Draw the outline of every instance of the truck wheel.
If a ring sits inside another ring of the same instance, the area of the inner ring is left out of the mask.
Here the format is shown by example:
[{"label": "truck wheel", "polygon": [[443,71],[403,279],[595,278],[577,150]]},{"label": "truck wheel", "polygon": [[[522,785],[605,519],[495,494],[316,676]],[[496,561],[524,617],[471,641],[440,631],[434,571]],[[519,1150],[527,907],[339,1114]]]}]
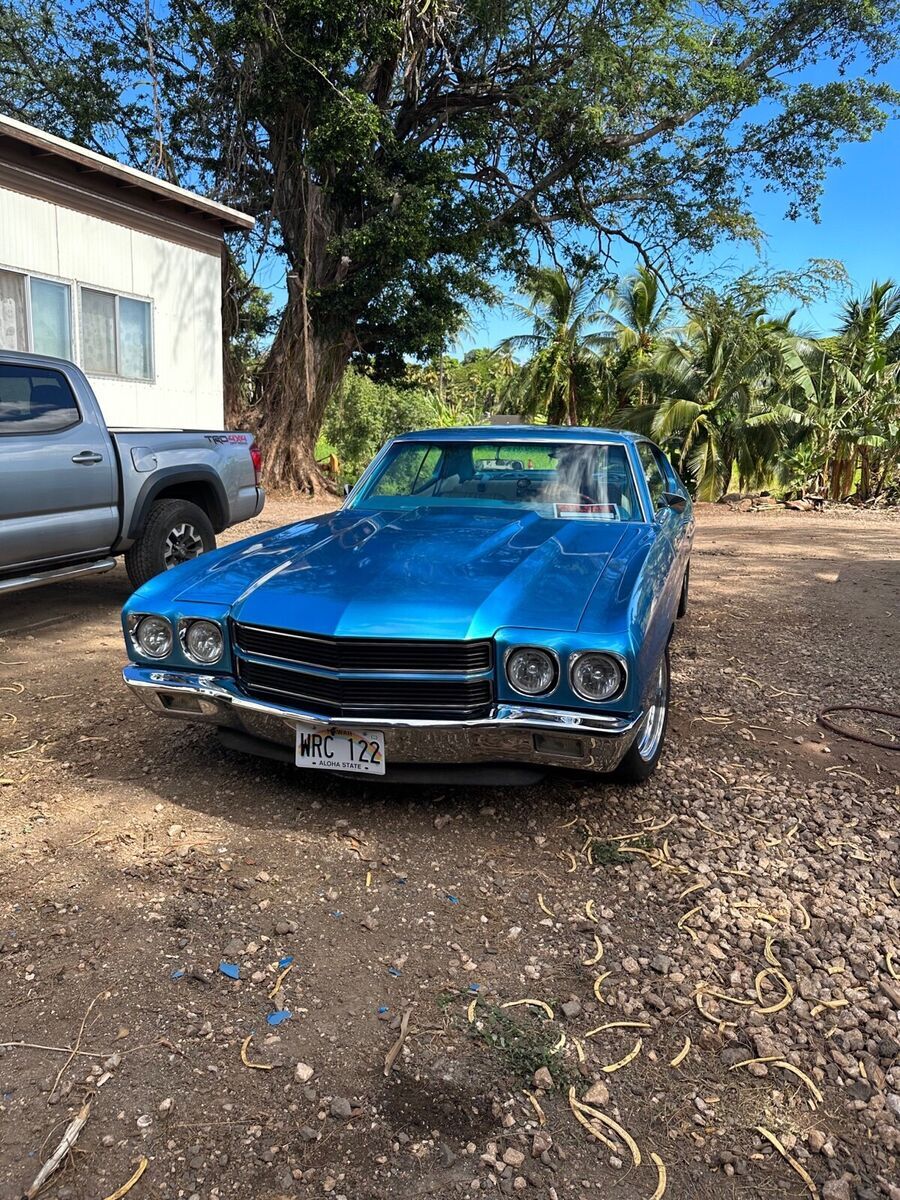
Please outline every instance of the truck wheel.
[{"label": "truck wheel", "polygon": [[152,503],[142,534],[125,554],[125,564],[131,583],[137,588],[161,573],[216,548],[215,534],[209,518],[199,506],[187,501],[175,499],[164,499]]},{"label": "truck wheel", "polygon": [[610,778],[621,783],[637,783],[646,780],[655,770],[663,749],[667,729],[670,697],[670,673],[669,652],[667,647],[660,662],[648,710],[635,738],[625,756]]}]

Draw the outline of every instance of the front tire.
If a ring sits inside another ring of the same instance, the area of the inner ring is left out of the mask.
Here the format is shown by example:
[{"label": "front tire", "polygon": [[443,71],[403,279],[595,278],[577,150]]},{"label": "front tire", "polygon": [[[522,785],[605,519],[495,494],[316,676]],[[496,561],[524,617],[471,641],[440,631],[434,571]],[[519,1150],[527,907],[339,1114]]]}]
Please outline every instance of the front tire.
[{"label": "front tire", "polygon": [[142,534],[125,554],[125,565],[131,582],[136,589],[162,572],[216,548],[215,534],[211,523],[205,512],[197,505],[187,501],[175,499],[165,499],[155,502],[151,507]]},{"label": "front tire", "polygon": [[636,736],[628,751],[612,775],[615,781],[628,784],[643,782],[655,771],[664,746],[668,722],[671,684],[669,651],[667,647],[660,662],[647,711]]}]

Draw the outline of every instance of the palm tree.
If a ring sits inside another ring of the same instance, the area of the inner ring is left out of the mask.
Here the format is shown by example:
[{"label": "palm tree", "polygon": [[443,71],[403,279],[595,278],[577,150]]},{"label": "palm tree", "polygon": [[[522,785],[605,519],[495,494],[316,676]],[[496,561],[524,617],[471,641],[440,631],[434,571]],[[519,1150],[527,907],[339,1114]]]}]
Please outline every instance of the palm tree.
[{"label": "palm tree", "polygon": [[639,266],[635,274],[620,281],[609,291],[610,303],[605,315],[622,349],[633,352],[638,360],[644,360],[650,355],[659,340],[672,334],[669,322],[673,312],[672,301],[663,294],[658,276],[646,266]]},{"label": "palm tree", "polygon": [[597,306],[602,292],[592,280],[592,272],[582,271],[570,277],[559,267],[537,267],[530,271],[526,284],[527,306],[514,302],[511,306],[532,323],[532,332],[507,338],[497,348],[497,353],[529,352],[530,358],[511,382],[511,394],[524,412],[533,417],[545,416],[549,424],[576,425],[596,403],[600,394],[600,352],[609,349],[613,340],[610,334],[598,332],[597,327],[606,314]]},{"label": "palm tree", "polygon": [[793,410],[797,428],[780,463],[779,473],[784,481],[816,488],[832,499],[844,499],[854,491],[863,501],[881,493],[900,460],[900,289],[890,280],[872,284],[866,295],[846,302],[837,336],[800,344],[801,372],[796,372],[783,399]]},{"label": "palm tree", "polygon": [[[617,413],[617,424],[645,431],[668,450],[682,473],[692,481],[697,499],[715,501],[726,489],[736,468],[740,487],[763,483],[769,476],[782,443],[782,427],[797,417],[783,397],[788,380],[802,370],[789,320],[768,320],[761,310],[735,304],[734,300],[709,297],[692,312],[681,336],[664,338],[648,362],[627,373],[624,382],[640,402]],[[640,403],[648,392],[651,400]]]},{"label": "palm tree", "polygon": [[858,494],[864,501],[875,495],[900,457],[900,390],[898,384],[900,337],[900,288],[892,279],[871,284],[868,293],[845,304],[830,374],[835,403],[847,434],[839,440],[830,464],[829,491],[834,497],[851,492],[858,470],[859,476]]}]

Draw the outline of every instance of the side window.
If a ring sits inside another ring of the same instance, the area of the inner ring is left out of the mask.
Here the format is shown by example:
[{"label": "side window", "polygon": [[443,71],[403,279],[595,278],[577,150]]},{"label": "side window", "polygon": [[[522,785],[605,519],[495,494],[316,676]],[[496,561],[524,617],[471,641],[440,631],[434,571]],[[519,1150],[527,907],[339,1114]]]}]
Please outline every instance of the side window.
[{"label": "side window", "polygon": [[666,482],[666,489],[671,492],[685,492],[685,489],[673,467],[663,452],[653,445],[651,449],[658,466]]},{"label": "side window", "polygon": [[649,443],[641,442],[638,446],[638,453],[642,464],[649,489],[654,509],[658,509],[664,504],[663,497],[665,492],[669,490],[669,485],[657,461],[653,448]]},{"label": "side window", "polygon": [[47,369],[8,364],[0,366],[0,437],[17,435],[59,432],[78,423],[81,417],[69,383],[61,373]]},{"label": "side window", "polygon": [[431,448],[426,444],[408,444],[400,447],[392,459],[383,469],[366,493],[366,498],[378,496],[406,496],[410,495],[417,480],[421,483],[430,474],[426,462]]}]

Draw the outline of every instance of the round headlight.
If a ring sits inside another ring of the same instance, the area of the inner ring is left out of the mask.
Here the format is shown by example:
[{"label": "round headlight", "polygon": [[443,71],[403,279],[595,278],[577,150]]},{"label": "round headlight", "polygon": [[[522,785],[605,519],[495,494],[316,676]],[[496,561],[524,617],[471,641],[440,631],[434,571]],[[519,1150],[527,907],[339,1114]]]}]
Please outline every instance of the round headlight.
[{"label": "round headlight", "polygon": [[171,652],[173,644],[172,627],[166,619],[158,616],[146,616],[140,620],[134,632],[135,640],[140,651],[147,656],[153,658],[164,658]]},{"label": "round headlight", "polygon": [[188,625],[185,635],[185,645],[188,655],[192,658],[204,664],[213,664],[221,659],[224,649],[224,642],[220,627],[211,621],[203,620],[195,620]]},{"label": "round headlight", "polygon": [[511,687],[520,693],[530,696],[535,696],[547,692],[555,685],[557,677],[557,667],[555,658],[547,651],[532,647],[524,647],[511,651],[506,662],[506,674]]},{"label": "round headlight", "polygon": [[611,698],[621,689],[624,679],[624,672],[618,661],[607,655],[599,653],[586,653],[578,656],[571,669],[571,681],[573,689],[579,696],[590,701],[603,701]]}]

